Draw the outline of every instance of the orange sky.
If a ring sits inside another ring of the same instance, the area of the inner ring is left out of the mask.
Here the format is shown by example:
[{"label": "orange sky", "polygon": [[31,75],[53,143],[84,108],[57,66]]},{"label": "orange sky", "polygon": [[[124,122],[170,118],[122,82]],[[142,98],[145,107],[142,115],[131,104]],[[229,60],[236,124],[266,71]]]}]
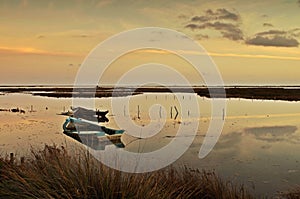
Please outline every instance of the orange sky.
[{"label": "orange sky", "polygon": [[[260,1],[239,1],[235,0],[225,1],[151,1],[73,0],[67,1],[51,0],[47,1],[19,0],[2,0],[0,4],[0,18],[1,22],[0,33],[0,84],[73,84],[80,65],[91,50],[102,41],[118,33],[135,28],[139,28],[151,26],[173,29],[183,33],[192,38],[205,48],[212,57],[217,66],[226,84],[299,84],[300,68],[300,51],[299,47],[300,37],[300,4],[298,0],[277,0],[264,2]],[[137,63],[152,62],[151,58],[178,69],[191,80],[193,84],[199,84],[199,77],[193,71],[192,67],[187,66],[184,61],[175,56],[150,52],[128,54],[120,58],[106,74],[106,80],[108,84],[111,76],[116,78]]]}]

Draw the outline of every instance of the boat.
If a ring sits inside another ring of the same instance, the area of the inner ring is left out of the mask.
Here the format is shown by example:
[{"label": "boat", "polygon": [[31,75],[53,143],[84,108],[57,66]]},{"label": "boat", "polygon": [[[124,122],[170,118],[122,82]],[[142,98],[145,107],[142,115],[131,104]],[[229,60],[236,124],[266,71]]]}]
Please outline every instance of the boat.
[{"label": "boat", "polygon": [[68,136],[73,138],[81,143],[86,145],[96,150],[104,150],[106,145],[112,145],[112,144],[119,148],[123,148],[125,146],[124,145],[121,140],[121,136],[123,135],[124,131],[125,130],[119,130],[108,128],[107,127],[98,125],[97,123],[80,118],[68,117],[64,123],[63,126],[63,133]]}]

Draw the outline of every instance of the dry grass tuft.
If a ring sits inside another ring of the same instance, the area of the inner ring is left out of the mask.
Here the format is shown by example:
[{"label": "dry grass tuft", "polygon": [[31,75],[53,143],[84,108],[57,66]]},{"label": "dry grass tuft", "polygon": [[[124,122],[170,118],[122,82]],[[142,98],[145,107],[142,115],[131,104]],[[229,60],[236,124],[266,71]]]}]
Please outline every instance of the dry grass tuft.
[{"label": "dry grass tuft", "polygon": [[300,199],[300,185],[297,185],[296,187],[289,190],[285,192],[283,192],[279,194],[281,198],[288,199]]},{"label": "dry grass tuft", "polygon": [[23,164],[12,162],[7,158],[0,159],[0,198],[106,198],[143,198],[147,199],[164,198],[196,198],[219,199],[244,198],[242,199],[254,198],[241,186],[235,185],[230,182],[223,182],[214,172],[198,171],[200,170],[193,171],[187,168],[178,169],[170,168],[149,173],[139,174],[131,174],[125,173],[106,167],[95,160],[86,152],[77,156],[68,154],[67,150],[53,146],[45,146],[44,150],[36,152],[32,150],[33,158],[24,162]]}]

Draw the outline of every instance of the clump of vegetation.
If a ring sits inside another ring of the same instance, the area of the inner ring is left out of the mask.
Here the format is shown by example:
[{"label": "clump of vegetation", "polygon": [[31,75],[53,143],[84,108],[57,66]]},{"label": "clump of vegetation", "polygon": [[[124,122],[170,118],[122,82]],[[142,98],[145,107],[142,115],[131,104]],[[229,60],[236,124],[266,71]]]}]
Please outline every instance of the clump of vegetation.
[{"label": "clump of vegetation", "polygon": [[287,199],[300,199],[300,185],[297,185],[297,186],[285,192],[280,193],[280,197]]},{"label": "clump of vegetation", "polygon": [[209,172],[196,170],[191,170],[187,168],[177,169],[170,167],[162,170],[149,173],[137,174],[131,174],[118,171],[107,167],[95,160],[86,152],[80,152],[84,154],[70,155],[65,148],[59,148],[55,146],[45,146],[44,150],[36,152],[32,150],[33,158],[19,163],[3,157],[0,161],[0,198],[147,198],[153,199],[158,198],[211,198],[218,199],[245,198],[243,199],[254,198],[242,186],[227,182],[222,181],[214,172]]}]

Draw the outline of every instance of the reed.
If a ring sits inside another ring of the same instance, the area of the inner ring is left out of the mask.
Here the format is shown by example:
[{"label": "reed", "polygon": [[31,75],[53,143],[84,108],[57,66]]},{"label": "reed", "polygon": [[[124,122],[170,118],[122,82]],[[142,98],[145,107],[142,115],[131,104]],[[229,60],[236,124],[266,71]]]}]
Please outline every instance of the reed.
[{"label": "reed", "polygon": [[220,199],[243,198],[243,199],[254,198],[245,189],[242,185],[238,185],[228,182],[222,180],[213,172],[194,170],[185,167],[178,169],[171,167],[161,170],[149,173],[137,174],[131,174],[118,171],[107,167],[97,161],[86,151],[81,151],[72,155],[64,147],[50,146],[45,146],[44,150],[38,151],[32,150],[32,158],[24,160],[22,164],[16,161],[10,161],[8,157],[0,158],[0,198],[106,198],[143,198],[147,199],[164,198],[208,198]]}]

